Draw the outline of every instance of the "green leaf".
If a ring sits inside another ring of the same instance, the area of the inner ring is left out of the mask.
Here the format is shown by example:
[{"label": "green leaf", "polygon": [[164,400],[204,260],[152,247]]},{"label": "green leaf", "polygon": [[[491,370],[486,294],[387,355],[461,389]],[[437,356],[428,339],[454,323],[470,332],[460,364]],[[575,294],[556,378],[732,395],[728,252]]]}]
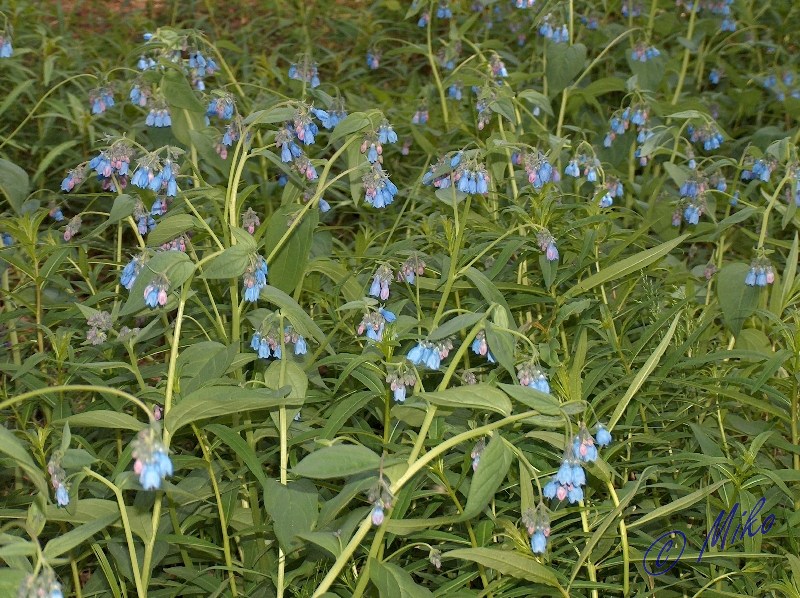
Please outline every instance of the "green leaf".
[{"label": "green leaf", "polygon": [[496,359],[498,363],[508,371],[512,377],[516,376],[516,372],[514,364],[514,356],[515,340],[513,335],[507,330],[498,327],[487,321],[485,329],[486,339],[489,350]]},{"label": "green leaf", "polygon": [[33,459],[20,440],[8,429],[0,424],[0,452],[9,456],[25,473],[30,480],[42,494],[47,495],[49,492],[48,485],[40,468],[36,465]]},{"label": "green leaf", "polygon": [[485,313],[466,313],[455,317],[437,328],[426,338],[430,341],[437,341],[456,334],[462,330],[474,325],[485,317]]},{"label": "green leaf", "polygon": [[161,91],[169,106],[172,108],[184,109],[193,112],[197,112],[204,113],[206,108],[199,99],[184,75],[177,70],[171,70],[164,75],[161,84]]},{"label": "green leaf", "polygon": [[194,344],[183,350],[178,359],[177,369],[181,382],[180,386],[182,394],[187,395],[201,387],[206,383],[223,377],[233,362],[238,352],[239,344],[233,343],[227,347],[219,343],[211,341],[203,341]]},{"label": "green leaf", "polygon": [[269,270],[268,279],[271,285],[287,293],[292,293],[303,277],[308,260],[312,243],[312,236],[319,220],[319,211],[315,209],[307,211],[299,225],[290,232],[289,228],[291,220],[297,217],[300,210],[296,204],[282,206],[275,211],[270,219],[265,235],[265,247],[270,248],[277,246],[284,236],[290,235],[277,253],[267,265]]},{"label": "green leaf", "polygon": [[479,463],[470,485],[466,506],[462,515],[463,519],[476,517],[492,499],[506,476],[512,462],[513,454],[501,437],[499,433],[495,433],[491,440],[481,455]]},{"label": "green leaf", "polygon": [[316,479],[323,479],[340,478],[368,471],[378,470],[380,463],[380,457],[371,450],[361,445],[341,444],[331,446],[318,449],[308,455],[293,468],[293,473],[300,476]]},{"label": "green leaf", "polygon": [[475,384],[447,389],[441,392],[421,393],[417,395],[418,398],[426,400],[434,405],[452,408],[465,408],[479,410],[487,410],[507,416],[511,414],[512,408],[511,402],[505,394],[496,388],[487,384]]},{"label": "green leaf", "polygon": [[7,199],[14,211],[20,214],[22,205],[27,197],[29,190],[29,178],[27,173],[21,168],[15,164],[7,160],[0,158],[0,191]]},{"label": "green leaf", "polygon": [[475,562],[509,576],[557,588],[561,591],[563,595],[567,595],[559,583],[558,579],[551,569],[540,564],[535,558],[513,551],[488,548],[466,548],[453,550],[443,554],[441,559],[453,558]]},{"label": "green leaf", "polygon": [[[632,522],[627,523],[628,529],[634,529],[652,521],[664,518],[674,513],[679,512],[688,507],[693,505],[714,493],[718,488],[731,481],[726,479],[714,483],[689,494],[668,504],[653,510],[642,517]],[[667,522],[671,521],[668,518]]]},{"label": "green leaf", "polygon": [[292,120],[296,113],[296,109],[289,106],[277,106],[271,108],[254,112],[244,119],[244,125],[259,124],[263,124],[280,123]]},{"label": "green leaf", "polygon": [[548,85],[548,93],[552,96],[561,91],[571,83],[583,69],[586,60],[587,50],[583,44],[576,44],[572,45],[555,43],[546,43],[545,54],[547,62],[545,73]]},{"label": "green leaf", "polygon": [[264,507],[272,520],[273,529],[281,547],[286,552],[290,552],[298,548],[303,544],[296,539],[297,534],[313,531],[319,514],[318,506],[319,494],[314,484],[307,480],[293,481],[284,486],[275,480],[268,480],[264,494]]},{"label": "green leaf", "polygon": [[530,102],[535,106],[538,107],[549,116],[554,116],[550,101],[546,96],[537,91],[531,89],[529,90],[525,90],[517,94],[517,98],[521,100],[523,99]]},{"label": "green leaf", "polygon": [[148,245],[152,247],[162,245],[193,229],[195,224],[195,219],[192,215],[186,214],[175,214],[177,215],[167,216],[160,219],[155,229],[148,234],[147,241]]},{"label": "green leaf", "polygon": [[[268,388],[276,389],[288,386],[291,389],[287,396],[289,398],[304,401],[306,397],[308,385],[308,377],[304,371],[296,364],[292,362],[284,360],[275,360],[270,364],[265,373],[265,383]],[[281,384],[281,377],[283,380]]]},{"label": "green leaf", "polygon": [[88,427],[99,428],[126,429],[138,432],[140,430],[144,428],[147,424],[127,414],[108,410],[94,410],[73,415],[63,420],[72,427]]},{"label": "green leaf", "polygon": [[657,246],[624,259],[588,277],[571,288],[563,296],[568,297],[584,292],[601,284],[623,277],[646,267],[665,256],[687,238],[689,234],[685,234]]},{"label": "green leaf", "polygon": [[556,416],[561,414],[561,406],[557,399],[551,395],[526,386],[506,384],[499,384],[499,387],[513,399],[518,401],[530,409],[538,411],[542,414]]},{"label": "green leaf", "polygon": [[294,404],[291,399],[285,399],[288,388],[277,390],[249,388],[244,388],[237,386],[220,386],[206,386],[193,392],[177,404],[167,415],[165,419],[165,428],[173,435],[182,427],[196,421],[216,417],[230,416],[233,414],[248,411],[277,408],[288,403]]},{"label": "green leaf", "polygon": [[126,194],[122,194],[115,197],[109,216],[105,223],[107,225],[114,224],[127,217],[133,214],[136,203],[136,199],[130,195]]},{"label": "green leaf", "polygon": [[58,557],[81,544],[119,519],[120,515],[118,513],[98,517],[98,518],[77,527],[69,532],[63,533],[49,541],[43,551],[44,557],[50,560]]},{"label": "green leaf", "polygon": [[243,245],[238,244],[224,250],[223,252],[212,259],[203,267],[202,273],[202,277],[208,279],[215,279],[238,278],[243,274],[250,261],[251,252]]},{"label": "green leaf", "polygon": [[370,557],[369,562],[369,577],[378,590],[378,595],[382,598],[432,598],[433,594],[427,589],[417,585],[407,571],[394,563],[380,561]]},{"label": "green leaf", "polygon": [[360,131],[367,127],[371,126],[371,120],[362,112],[354,112],[338,123],[332,132],[329,139],[329,144],[343,137]]},{"label": "green leaf", "polygon": [[266,488],[268,480],[264,473],[262,465],[255,452],[238,433],[232,430],[228,427],[220,424],[208,424],[204,426],[204,430],[213,434],[232,449],[248,468],[262,486],[262,488]]},{"label": "green leaf", "polygon": [[738,336],[746,319],[754,313],[758,304],[760,288],[746,285],[745,279],[749,269],[748,265],[741,263],[732,263],[724,266],[717,275],[717,296],[725,324],[734,336]]},{"label": "green leaf", "polygon": [[639,390],[646,379],[656,367],[660,359],[669,345],[681,318],[684,317],[682,312],[678,312],[664,337],[654,351],[648,358],[643,366],[637,373],[625,394],[619,402],[607,426],[609,431],[613,428],[622,416],[630,401]]}]

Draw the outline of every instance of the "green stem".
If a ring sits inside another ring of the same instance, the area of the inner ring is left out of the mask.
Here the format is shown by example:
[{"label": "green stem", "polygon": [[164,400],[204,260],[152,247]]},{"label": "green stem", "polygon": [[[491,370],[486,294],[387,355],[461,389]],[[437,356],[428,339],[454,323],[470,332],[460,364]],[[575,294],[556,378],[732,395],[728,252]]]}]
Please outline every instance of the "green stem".
[{"label": "green stem", "polygon": [[429,7],[429,14],[427,26],[427,56],[438,92],[441,105],[445,131],[449,130],[449,116],[446,97],[439,72],[433,52],[432,45],[432,33],[433,11],[435,0],[431,0]]},{"label": "green stem", "polygon": [[123,398],[135,404],[147,414],[149,420],[153,422],[153,415],[146,405],[138,398],[122,390],[111,387],[91,385],[83,384],[85,385],[67,385],[49,386],[29,391],[18,395],[0,403],[0,411],[9,407],[14,404],[23,402],[28,399],[52,393],[77,392],[92,392],[109,394]]},{"label": "green stem", "polygon": [[[685,78],[688,68],[691,52],[687,44],[684,50],[683,60],[678,80],[671,103],[672,105],[676,104],[680,96],[684,84]],[[690,44],[693,35],[695,26],[697,8],[700,2],[693,2],[689,22],[687,34],[687,40]]]}]

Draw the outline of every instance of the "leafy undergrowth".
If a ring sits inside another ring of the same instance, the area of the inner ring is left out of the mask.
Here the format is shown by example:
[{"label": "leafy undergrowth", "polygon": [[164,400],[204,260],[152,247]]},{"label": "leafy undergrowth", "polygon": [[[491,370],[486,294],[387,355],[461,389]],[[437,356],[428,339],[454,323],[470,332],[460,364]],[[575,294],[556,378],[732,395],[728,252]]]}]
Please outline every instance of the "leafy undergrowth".
[{"label": "leafy undergrowth", "polygon": [[798,241],[800,102],[796,40],[800,11],[793,1],[671,1],[549,3],[526,1],[380,2],[255,3],[161,2],[94,11],[92,1],[42,11],[37,3],[4,3],[0,45],[0,143],[2,334],[0,412],[0,596],[97,596],[799,596],[800,348]]}]

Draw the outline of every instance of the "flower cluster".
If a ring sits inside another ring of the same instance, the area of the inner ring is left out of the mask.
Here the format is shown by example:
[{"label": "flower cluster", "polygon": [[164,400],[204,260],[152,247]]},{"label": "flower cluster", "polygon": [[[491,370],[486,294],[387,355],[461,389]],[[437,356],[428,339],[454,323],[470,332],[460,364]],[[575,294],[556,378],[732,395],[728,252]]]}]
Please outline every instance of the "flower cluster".
[{"label": "flower cluster", "polygon": [[27,575],[21,582],[17,592],[17,598],[64,598],[63,590],[52,568],[46,566],[35,576],[32,574]]},{"label": "flower cluster", "polygon": [[397,281],[405,280],[409,284],[414,284],[416,276],[421,276],[424,274],[426,263],[416,255],[412,255],[401,265],[397,275]]},{"label": "flower cluster", "polygon": [[55,220],[56,222],[60,222],[64,220],[64,215],[61,207],[57,205],[54,201],[51,201],[49,205],[49,216]]},{"label": "flower cluster", "polygon": [[384,264],[378,267],[373,277],[369,292],[369,295],[380,299],[384,301],[389,298],[389,285],[392,281],[393,277],[393,271],[388,265]]},{"label": "flower cluster", "polygon": [[531,549],[534,554],[543,554],[546,550],[551,530],[550,525],[550,518],[547,509],[541,501],[535,510],[529,509],[523,514],[522,521],[531,537],[530,541]]},{"label": "flower cluster", "polygon": [[482,164],[468,165],[459,163],[452,175],[452,179],[458,190],[464,193],[471,194],[479,194],[484,195],[488,194],[490,177],[486,167]]},{"label": "flower cluster", "polygon": [[227,159],[228,152],[227,148],[232,146],[234,142],[238,141],[242,134],[244,126],[241,118],[239,115],[235,115],[231,122],[227,124],[220,140],[215,146],[215,150],[220,157],[224,160]]},{"label": "flower cluster", "polygon": [[489,363],[496,363],[496,360],[489,349],[487,344],[485,331],[481,329],[477,334],[471,345],[471,350],[477,355],[484,356]]},{"label": "flower cluster", "polygon": [[544,371],[533,360],[517,366],[518,371],[517,376],[520,384],[544,393],[549,394],[551,389]]},{"label": "flower cluster", "polygon": [[569,43],[569,30],[566,24],[556,25],[553,24],[551,15],[547,15],[544,19],[538,30],[540,36],[550,40],[555,43]]},{"label": "flower cluster", "polygon": [[560,176],[558,170],[554,168],[545,154],[538,150],[534,152],[526,152],[522,154],[515,153],[511,158],[518,164],[522,164],[528,176],[528,181],[536,189],[540,189],[546,184],[550,182],[560,182]]},{"label": "flower cluster", "polygon": [[595,157],[590,158],[583,154],[579,154],[571,159],[564,170],[564,174],[577,178],[581,176],[581,172],[585,176],[588,182],[598,182],[598,171],[601,167],[599,160]]},{"label": "flower cluster", "polygon": [[646,62],[660,56],[660,51],[652,45],[647,45],[641,42],[632,49],[631,54],[632,60],[640,62]]},{"label": "flower cluster", "polygon": [[189,238],[185,235],[181,235],[170,241],[166,242],[160,246],[160,249],[164,251],[177,251],[186,252],[186,243]]},{"label": "flower cluster", "polygon": [[396,321],[396,315],[392,312],[383,308],[379,309],[368,313],[364,315],[357,329],[357,333],[361,335],[366,333],[367,338],[377,342],[383,341],[383,334],[386,324]]},{"label": "flower cluster", "polygon": [[624,0],[621,7],[621,12],[623,16],[627,18],[630,17],[635,18],[641,16],[642,11],[642,7],[639,3],[635,3],[631,0]]},{"label": "flower cluster", "polygon": [[480,438],[473,449],[470,454],[472,461],[472,467],[474,473],[479,466],[481,457],[486,447],[485,438]]},{"label": "flower cluster", "polygon": [[781,76],[779,81],[777,76],[773,73],[769,74],[763,81],[764,88],[771,90],[778,101],[786,101],[787,94],[794,99],[800,99],[800,88],[792,86],[795,80],[795,74],[790,71],[784,71]]},{"label": "flower cluster", "polygon": [[319,87],[320,83],[317,63],[311,61],[308,56],[304,55],[299,57],[297,61],[291,64],[288,73],[290,79],[298,80],[308,84],[313,88]]},{"label": "flower cluster", "polygon": [[647,128],[649,117],[649,108],[641,104],[637,104],[632,107],[628,106],[620,113],[616,113],[609,121],[610,130],[606,135],[603,143],[604,147],[610,147],[617,136],[622,135],[627,131],[631,123],[638,127],[637,142],[641,144],[652,134]]},{"label": "flower cluster", "polygon": [[368,494],[368,500],[373,506],[371,514],[371,520],[374,526],[379,526],[383,523],[385,516],[385,510],[391,509],[393,503],[394,497],[391,492],[389,485],[385,478],[381,475],[377,484],[371,488]]},{"label": "flower cluster", "polygon": [[378,49],[371,49],[367,51],[366,58],[366,63],[368,67],[372,70],[378,69],[380,65],[381,53]]},{"label": "flower cluster", "polygon": [[307,343],[304,337],[297,332],[292,326],[284,326],[284,345],[294,345],[294,355],[305,355],[307,352]]},{"label": "flower cluster", "polygon": [[65,229],[63,236],[64,240],[68,242],[79,232],[82,224],[82,220],[80,216],[76,215],[69,221]]},{"label": "flower cluster", "polygon": [[537,243],[543,253],[544,251],[547,261],[557,261],[559,257],[559,253],[555,241],[555,239],[548,229],[543,229],[537,233]]},{"label": "flower cluster", "polygon": [[80,185],[85,179],[86,175],[86,166],[79,166],[74,169],[69,170],[66,177],[63,180],[61,186],[61,190],[67,192],[72,191],[75,187]]},{"label": "flower cluster", "polygon": [[493,52],[489,60],[489,65],[492,75],[496,78],[503,78],[508,77],[508,72],[505,65],[500,57],[497,53]]},{"label": "flower cluster", "polygon": [[111,314],[104,311],[100,311],[93,314],[87,319],[87,324],[91,327],[87,333],[87,342],[93,345],[98,345],[103,343],[107,338],[107,331],[112,328],[112,321]]},{"label": "flower cluster", "polygon": [[764,287],[774,282],[775,278],[774,269],[768,260],[764,257],[757,257],[752,260],[745,279],[746,286],[753,286]]},{"label": "flower cluster", "polygon": [[624,196],[624,191],[622,183],[617,179],[613,177],[609,177],[604,184],[605,192],[600,201],[600,208],[607,208],[613,205],[614,198],[618,198]]},{"label": "flower cluster", "polygon": [[140,254],[140,255],[133,257],[129,263],[124,267],[120,278],[120,282],[127,290],[131,289],[147,258],[147,254]]},{"label": "flower cluster", "polygon": [[607,446],[612,440],[610,433],[600,424],[597,428],[597,439],[593,438],[585,425],[581,424],[578,432],[569,443],[562,463],[558,471],[544,487],[543,494],[546,498],[557,498],[560,502],[567,498],[570,503],[575,503],[583,500],[584,496],[582,488],[586,483],[586,475],[581,463],[595,462],[598,456],[597,446]]},{"label": "flower cluster", "polygon": [[442,360],[446,358],[453,347],[453,343],[449,339],[445,339],[437,342],[423,341],[418,341],[417,345],[408,352],[406,358],[415,365],[423,365],[432,370],[438,370]]},{"label": "flower cluster", "polygon": [[145,120],[145,125],[158,128],[170,127],[172,123],[171,120],[171,115],[169,109],[165,103],[162,101],[156,104],[149,112]]},{"label": "flower cluster", "polygon": [[169,287],[169,281],[164,274],[157,274],[145,288],[144,291],[145,304],[150,308],[154,308],[158,306],[165,306],[167,302],[167,291]]},{"label": "flower cluster", "polygon": [[256,302],[262,289],[267,285],[268,268],[265,259],[261,256],[251,256],[250,262],[243,274],[243,293],[245,301]]},{"label": "flower cluster", "polygon": [[741,176],[741,180],[758,180],[762,182],[769,182],[772,173],[775,169],[777,164],[774,160],[770,159],[771,160],[758,159],[754,161],[750,158],[749,163],[749,167],[742,171]]},{"label": "flower cluster", "polygon": [[109,108],[113,107],[115,104],[113,97],[113,93],[110,87],[101,87],[90,92],[89,97],[89,101],[91,108],[92,115],[104,113]]},{"label": "flower cluster", "polygon": [[429,116],[428,107],[422,104],[414,114],[411,119],[412,124],[416,124],[423,125],[427,123]]},{"label": "flower cluster", "polygon": [[260,224],[260,219],[256,212],[252,208],[248,207],[246,211],[242,215],[242,228],[248,231],[251,235],[254,234],[255,230]]},{"label": "flower cluster", "polygon": [[144,84],[137,82],[132,87],[129,96],[130,101],[135,105],[141,107],[145,107],[148,103],[152,95],[152,91],[150,87]]},{"label": "flower cluster", "polygon": [[397,402],[403,403],[406,399],[407,393],[407,388],[415,386],[417,381],[414,373],[406,368],[404,364],[400,364],[393,372],[389,372],[386,377],[386,382],[389,386],[393,394],[393,399]]},{"label": "flower cluster", "polygon": [[11,34],[10,27],[7,27],[0,35],[0,58],[9,58],[13,55],[12,38]]},{"label": "flower cluster", "polygon": [[155,228],[156,223],[151,213],[145,207],[141,200],[137,199],[133,213],[134,220],[136,220],[138,232],[143,236]]},{"label": "flower cluster", "polygon": [[70,499],[66,483],[66,473],[61,464],[61,460],[62,456],[59,452],[55,452],[51,457],[48,463],[48,471],[51,477],[51,483],[55,492],[55,498],[58,506],[63,507],[69,505]]},{"label": "flower cluster", "polygon": [[169,157],[161,164],[160,158],[150,155],[138,160],[138,166],[131,179],[131,183],[135,186],[144,189],[148,189],[156,193],[163,189],[165,190],[168,197],[175,197],[177,193],[178,189],[176,177],[178,168]]},{"label": "flower cluster", "polygon": [[[262,329],[254,332],[250,345],[251,349],[257,352],[259,358],[266,359],[273,357],[281,360],[283,352],[280,339],[282,334],[273,327],[265,328],[262,324]],[[293,351],[295,355],[303,355],[307,353],[307,343],[304,337],[299,334],[290,326],[286,326],[283,331],[283,344],[285,348],[291,344],[295,345]]]},{"label": "flower cluster", "polygon": [[687,131],[693,143],[702,143],[703,147],[705,151],[712,151],[718,149],[724,140],[723,136],[715,125],[711,123],[708,123],[696,128],[691,125],[687,126]]},{"label": "flower cluster", "polygon": [[379,163],[375,163],[370,170],[362,178],[365,191],[365,202],[369,205],[376,208],[383,208],[392,203],[396,194],[398,193],[398,189],[395,185],[389,178],[388,174],[383,170]]},{"label": "flower cluster", "polygon": [[206,113],[208,117],[216,116],[218,118],[225,120],[230,120],[233,118],[235,111],[235,102],[233,96],[227,93],[224,93],[211,99],[207,108]]},{"label": "flower cluster", "polygon": [[173,466],[166,448],[161,441],[160,426],[154,422],[149,426],[140,431],[132,444],[132,455],[135,460],[134,465],[134,472],[138,475],[141,486],[146,490],[160,489],[163,480],[173,474]]}]

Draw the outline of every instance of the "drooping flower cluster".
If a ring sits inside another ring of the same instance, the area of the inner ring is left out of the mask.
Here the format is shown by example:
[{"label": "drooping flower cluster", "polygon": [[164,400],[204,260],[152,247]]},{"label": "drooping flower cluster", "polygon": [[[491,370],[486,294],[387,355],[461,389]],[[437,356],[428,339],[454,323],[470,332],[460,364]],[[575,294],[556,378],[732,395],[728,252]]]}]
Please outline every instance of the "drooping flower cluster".
[{"label": "drooping flower cluster", "polygon": [[503,78],[508,77],[508,72],[505,65],[500,57],[497,53],[493,52],[489,60],[489,66],[493,77],[498,78]]},{"label": "drooping flower cluster", "polygon": [[27,575],[22,581],[17,591],[17,598],[64,598],[63,590],[56,577],[54,570],[48,566],[44,566],[35,577],[33,574]]},{"label": "drooping flower cluster", "polygon": [[770,284],[774,283],[775,277],[774,269],[769,261],[766,257],[763,256],[754,258],[751,262],[750,268],[746,274],[745,283],[748,286],[753,286],[764,287]]},{"label": "drooping flower cluster", "polygon": [[409,351],[406,358],[415,365],[423,365],[432,370],[438,370],[442,360],[446,358],[453,347],[453,343],[449,339],[445,339],[437,342],[423,341],[419,341],[416,346]]},{"label": "drooping flower cluster", "polygon": [[409,284],[414,284],[416,277],[424,275],[426,263],[415,254],[408,258],[401,266],[397,274],[397,280],[400,281],[404,280]]},{"label": "drooping flower cluster", "polygon": [[794,72],[790,71],[784,71],[778,79],[775,73],[770,73],[763,81],[763,87],[772,91],[776,100],[782,102],[786,100],[787,96],[796,99],[800,99],[800,88],[793,86],[796,77]]},{"label": "drooping flower cluster", "polygon": [[327,110],[312,107],[311,110],[320,121],[323,127],[329,130],[334,128],[340,122],[347,117],[343,98],[338,97],[333,100],[331,107]]},{"label": "drooping flower cluster", "polygon": [[529,509],[523,514],[522,521],[531,537],[530,540],[531,549],[534,554],[543,554],[546,550],[551,531],[550,524],[550,518],[547,509],[541,501],[536,509]]},{"label": "drooping flower cluster", "polygon": [[687,128],[690,138],[693,143],[702,143],[703,147],[705,151],[712,151],[718,149],[724,140],[722,135],[714,123],[707,123],[696,128],[690,124]]},{"label": "drooping flower cluster", "polygon": [[137,187],[150,190],[157,193],[163,189],[168,197],[176,197],[178,189],[176,176],[179,168],[169,157],[162,163],[158,156],[151,154],[144,157],[138,160],[138,166],[131,179],[131,183]]},{"label": "drooping flower cluster", "polygon": [[679,226],[683,218],[689,225],[697,225],[700,218],[706,209],[706,202],[705,195],[708,188],[708,183],[704,177],[696,176],[690,176],[681,186],[679,190],[681,198],[672,218],[672,226]]},{"label": "drooping flower cluster", "polygon": [[544,252],[547,260],[550,261],[557,261],[559,257],[559,253],[556,244],[555,239],[548,229],[543,229],[537,233],[537,243],[542,252]]},{"label": "drooping flower cluster", "polygon": [[626,107],[620,112],[615,113],[609,121],[610,130],[606,135],[603,142],[604,147],[610,147],[617,136],[622,135],[626,132],[631,124],[637,125],[638,129],[637,142],[641,144],[649,137],[651,133],[647,128],[649,119],[649,108],[643,104],[634,104],[636,105]]},{"label": "drooping flower cluster", "polygon": [[530,361],[517,366],[518,371],[517,376],[520,383],[522,385],[550,395],[550,387],[546,375],[542,369],[537,365],[535,361]]},{"label": "drooping flower cluster", "polygon": [[107,331],[112,328],[112,320],[111,315],[107,312],[102,311],[92,314],[87,320],[87,324],[91,327],[87,333],[87,342],[93,345],[98,345],[103,343],[107,338]]},{"label": "drooping flower cluster", "polygon": [[428,108],[426,104],[422,104],[417,110],[412,117],[411,123],[414,124],[423,125],[427,123],[429,116]]},{"label": "drooping flower cluster", "polygon": [[471,345],[471,350],[477,355],[484,356],[489,363],[496,363],[496,360],[489,349],[486,340],[485,330],[480,330],[477,334]]},{"label": "drooping flower cluster", "polygon": [[251,235],[254,234],[255,230],[260,224],[260,219],[256,212],[249,206],[246,211],[242,215],[242,228],[248,231]]},{"label": "drooping flower cluster", "polygon": [[154,422],[149,426],[140,431],[132,444],[132,455],[135,460],[134,465],[134,472],[138,475],[141,486],[146,490],[154,490],[160,488],[164,479],[173,475],[173,466],[166,448],[161,440],[160,424]]},{"label": "drooping flower cluster", "polygon": [[228,93],[221,93],[210,100],[206,112],[206,116],[211,117],[215,116],[220,119],[226,120],[230,120],[233,118],[235,111],[235,101],[233,96]]},{"label": "drooping flower cluster", "polygon": [[371,49],[367,51],[366,58],[366,63],[369,69],[374,70],[378,69],[380,65],[380,61],[382,55],[380,51],[376,49]]},{"label": "drooping flower cluster", "polygon": [[186,243],[188,239],[187,235],[182,234],[177,237],[176,238],[166,242],[160,246],[160,249],[164,251],[177,251],[186,252]]},{"label": "drooping flower cluster", "polygon": [[61,464],[62,454],[57,450],[51,457],[48,463],[48,471],[51,477],[51,484],[55,492],[55,497],[57,505],[61,507],[68,506],[70,501],[66,479],[66,473]]},{"label": "drooping flower cluster", "polygon": [[145,121],[145,125],[157,128],[161,128],[170,127],[172,123],[171,118],[171,114],[169,109],[165,102],[161,101],[156,101],[146,117]]},{"label": "drooping flower cluster", "polygon": [[137,81],[133,85],[129,94],[129,98],[132,104],[140,107],[144,107],[148,104],[153,92],[149,85]]},{"label": "drooping flower cluster", "polygon": [[592,436],[584,424],[581,424],[578,432],[568,444],[563,461],[558,471],[543,488],[543,496],[551,499],[556,498],[560,501],[567,499],[571,504],[583,500],[584,496],[582,486],[586,485],[586,475],[581,463],[594,462],[598,455],[597,446],[607,446],[612,440],[610,433],[600,424],[597,428],[597,436],[596,440]]},{"label": "drooping flower cluster", "polygon": [[260,359],[268,359],[272,357],[276,359],[281,359],[283,355],[283,350],[281,346],[281,336],[283,336],[283,346],[288,348],[290,345],[294,345],[293,351],[296,356],[307,354],[307,343],[304,337],[290,326],[285,326],[283,332],[266,322],[262,325],[261,329],[255,331],[251,339],[250,346],[252,350],[256,351]]},{"label": "drooping flower cluster", "polygon": [[123,268],[120,279],[120,283],[128,290],[130,290],[134,284],[137,277],[147,259],[147,254],[140,254],[140,255],[133,257],[129,263]]},{"label": "drooping flower cluster", "polygon": [[569,30],[567,24],[563,23],[559,26],[558,24],[554,24],[552,15],[546,15],[538,30],[540,36],[550,40],[555,43],[569,43]]},{"label": "drooping flower cluster", "polygon": [[643,63],[653,59],[659,57],[661,53],[658,49],[651,45],[640,42],[632,49],[631,56],[634,61],[643,62]]},{"label": "drooping flower cluster", "polygon": [[227,159],[228,152],[228,148],[240,139],[244,129],[242,118],[237,114],[235,114],[231,122],[226,125],[220,141],[215,146],[215,150],[220,157],[224,160]]},{"label": "drooping flower cluster", "polygon": [[382,264],[377,269],[374,275],[369,291],[369,295],[373,297],[379,298],[383,301],[387,300],[389,296],[389,285],[393,279],[393,271],[388,265]]},{"label": "drooping flower cluster", "polygon": [[370,170],[362,178],[365,191],[365,202],[369,205],[376,208],[383,208],[392,203],[396,194],[398,193],[398,189],[395,185],[389,178],[388,174],[383,170],[379,163],[375,163]]},{"label": "drooping flower cluster", "polygon": [[96,89],[90,92],[89,97],[89,101],[91,108],[92,115],[104,113],[108,108],[114,107],[115,103],[113,96],[113,90],[109,87],[105,86]]},{"label": "drooping flower cluster", "polygon": [[415,386],[417,381],[414,372],[406,368],[405,364],[400,364],[392,371],[387,374],[386,381],[392,391],[394,400],[401,403],[406,400],[407,393],[407,389]]},{"label": "drooping flower cluster", "polygon": [[747,167],[741,174],[741,179],[746,181],[751,180],[758,180],[765,183],[769,181],[772,173],[775,169],[778,163],[773,159],[766,160],[762,159],[753,160],[752,158],[748,158]]},{"label": "drooping flower cluster", "polygon": [[483,164],[471,163],[459,163],[456,167],[452,175],[452,180],[458,190],[471,195],[478,194],[484,195],[488,194],[490,177],[487,169]]},{"label": "drooping flower cluster", "polygon": [[82,220],[80,215],[76,215],[69,221],[65,229],[64,236],[63,234],[64,241],[69,242],[80,230],[82,224]]},{"label": "drooping flower cluster", "polygon": [[623,16],[627,18],[630,17],[635,18],[641,16],[642,11],[642,7],[638,2],[634,3],[633,0],[624,0],[621,7],[621,12]]},{"label": "drooping flower cluster", "polygon": [[63,212],[60,206],[53,201],[51,201],[49,205],[49,216],[57,222],[62,222],[65,218]]},{"label": "drooping flower cluster", "polygon": [[601,208],[607,208],[612,206],[614,202],[614,198],[618,198],[624,196],[624,191],[622,183],[614,177],[608,177],[604,184],[604,188],[605,192],[601,198],[599,203]]},{"label": "drooping flower cluster", "polygon": [[371,514],[372,525],[379,526],[383,523],[385,516],[385,510],[390,510],[393,503],[394,497],[391,492],[389,484],[381,473],[378,483],[369,490],[368,499],[373,506]]},{"label": "drooping flower cluster", "polygon": [[245,270],[243,277],[243,292],[244,300],[250,302],[256,302],[262,289],[267,285],[268,266],[265,260],[261,255],[251,256],[250,262]]},{"label": "drooping flower cluster", "polygon": [[0,58],[9,58],[13,55],[12,38],[12,33],[11,26],[7,24],[4,30],[0,34]]},{"label": "drooping flower cluster", "polygon": [[167,291],[169,288],[169,281],[164,274],[157,274],[145,288],[144,291],[145,304],[150,308],[154,308],[158,306],[165,306],[168,298]]},{"label": "drooping flower cluster", "polygon": [[582,174],[586,178],[588,182],[598,182],[598,171],[602,168],[599,160],[595,157],[589,157],[584,154],[579,154],[571,159],[564,170],[564,174],[577,178]]},{"label": "drooping flower cluster", "polygon": [[558,170],[554,168],[545,154],[538,150],[531,152],[527,152],[520,154],[515,154],[511,157],[517,164],[522,164],[528,176],[528,181],[536,189],[540,189],[546,184],[550,182],[560,182],[560,175]]},{"label": "drooping flower cluster", "polygon": [[156,223],[150,212],[148,212],[141,200],[137,199],[133,213],[133,217],[137,224],[137,228],[139,233],[144,236],[155,228]]},{"label": "drooping flower cluster", "polygon": [[288,73],[290,79],[302,81],[310,85],[311,88],[317,88],[320,84],[319,74],[317,64],[310,59],[307,55],[301,55],[295,62],[291,64]]},{"label": "drooping flower cluster", "polygon": [[472,466],[473,472],[477,471],[479,466],[481,457],[486,447],[485,439],[481,437],[477,442],[475,446],[471,452],[470,456],[472,460]]},{"label": "drooping flower cluster", "polygon": [[380,343],[383,339],[383,334],[386,324],[396,321],[396,315],[392,312],[381,307],[364,315],[357,329],[357,333],[361,335],[366,333],[367,338]]}]

